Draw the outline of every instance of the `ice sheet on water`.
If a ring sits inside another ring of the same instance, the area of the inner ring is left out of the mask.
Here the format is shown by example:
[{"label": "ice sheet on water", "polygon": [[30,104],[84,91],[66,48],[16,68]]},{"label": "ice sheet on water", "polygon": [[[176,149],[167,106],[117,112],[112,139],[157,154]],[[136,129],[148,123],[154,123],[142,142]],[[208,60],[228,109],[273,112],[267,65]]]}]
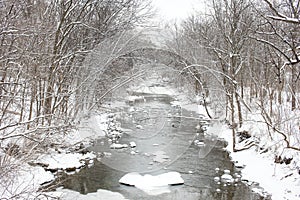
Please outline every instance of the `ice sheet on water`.
[{"label": "ice sheet on water", "polygon": [[170,187],[170,186],[184,184],[184,181],[181,176],[180,173],[176,172],[170,172],[154,176],[148,174],[142,175],[136,172],[132,172],[123,176],[119,181],[119,183],[131,186],[135,186],[137,188],[142,190],[148,194],[151,195],[157,195],[171,192]]}]

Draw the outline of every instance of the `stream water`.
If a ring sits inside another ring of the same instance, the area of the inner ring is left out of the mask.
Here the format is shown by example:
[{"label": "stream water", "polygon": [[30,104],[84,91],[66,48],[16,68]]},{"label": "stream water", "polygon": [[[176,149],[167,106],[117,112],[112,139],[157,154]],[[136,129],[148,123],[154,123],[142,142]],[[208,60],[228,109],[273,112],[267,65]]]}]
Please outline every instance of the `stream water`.
[{"label": "stream water", "polygon": [[[234,177],[240,177],[240,168],[235,167],[229,156],[228,152],[223,148],[227,146],[224,141],[216,137],[217,133],[213,134],[194,128],[199,124],[199,115],[193,112],[182,109],[175,106],[171,106],[172,98],[166,95],[157,95],[135,94],[144,96],[140,100],[115,109],[116,117],[116,121],[120,123],[124,133],[118,142],[121,144],[137,143],[135,148],[111,149],[107,138],[102,138],[96,141],[90,150],[103,155],[100,161],[96,161],[92,167],[83,169],[78,173],[66,176],[67,180],[63,184],[64,188],[74,190],[84,194],[95,192],[99,189],[105,189],[121,193],[124,196],[129,199],[171,199],[180,200],[184,199],[188,200],[201,199],[240,199],[247,200],[266,199],[251,191],[251,186],[247,185],[246,182],[238,179],[233,183],[229,184],[218,181],[218,177],[222,176],[224,170],[230,170],[230,174]],[[128,172],[138,172],[142,174],[149,174],[156,175],[170,171],[176,171],[180,173],[185,182],[183,185],[173,186],[169,186],[170,192],[162,194],[156,196],[150,195],[134,187],[119,184],[119,179]]]}]

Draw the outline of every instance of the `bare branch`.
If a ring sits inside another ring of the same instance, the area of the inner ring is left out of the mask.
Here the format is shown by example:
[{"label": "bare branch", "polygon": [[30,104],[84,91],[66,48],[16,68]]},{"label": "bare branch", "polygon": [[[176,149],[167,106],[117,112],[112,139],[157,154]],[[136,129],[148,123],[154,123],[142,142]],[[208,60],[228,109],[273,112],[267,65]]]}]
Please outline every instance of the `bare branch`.
[{"label": "bare branch", "polygon": [[300,24],[300,19],[287,17],[287,16],[279,12],[269,0],[264,0],[264,2],[266,2],[271,10],[275,13],[276,16],[274,16],[268,15],[268,17],[274,20],[281,21],[289,23]]}]

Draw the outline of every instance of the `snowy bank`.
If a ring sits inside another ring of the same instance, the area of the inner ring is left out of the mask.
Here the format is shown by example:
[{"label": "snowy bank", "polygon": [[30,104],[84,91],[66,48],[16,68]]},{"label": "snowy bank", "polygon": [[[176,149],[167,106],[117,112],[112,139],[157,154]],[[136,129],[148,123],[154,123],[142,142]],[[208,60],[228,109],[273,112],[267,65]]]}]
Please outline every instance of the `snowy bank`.
[{"label": "snowy bank", "polygon": [[38,166],[33,167],[26,164],[23,164],[21,169],[20,169],[14,174],[10,176],[6,177],[1,177],[0,184],[0,189],[1,199],[34,199],[39,195],[37,191],[39,191],[38,190],[42,184],[48,183],[54,180],[54,176],[51,172],[46,172],[42,167]]},{"label": "snowy bank", "polygon": [[[95,114],[83,120],[77,128],[67,134],[58,134],[51,138],[51,143],[47,147],[46,152],[40,152],[33,155],[30,159],[25,160],[18,160],[11,156],[0,153],[0,159],[5,157],[5,162],[3,166],[8,163],[10,164],[9,174],[7,174],[0,179],[0,188],[1,198],[13,199],[18,197],[24,199],[34,199],[41,195],[38,191],[42,185],[54,181],[55,177],[53,173],[62,170],[69,173],[73,173],[83,167],[92,165],[97,155],[88,152],[86,148],[90,145],[91,141],[96,139],[105,135],[105,131],[108,127],[108,123],[111,115],[107,113],[95,113]],[[51,146],[52,143],[56,145]]]},{"label": "snowy bank", "polygon": [[[81,194],[78,192],[66,189],[59,188],[54,192],[52,192],[44,193],[48,196],[54,198],[58,198],[62,200],[102,200],[100,199],[107,200],[126,200],[126,198],[122,195],[120,193],[108,191],[109,190],[98,189],[97,192],[85,194]],[[46,197],[45,200],[47,199]],[[43,200],[45,199],[40,199]]]},{"label": "snowy bank", "polygon": [[[290,165],[274,163],[274,153],[270,150],[265,152],[260,150],[261,148],[254,146],[249,149],[237,152],[232,152],[232,135],[231,130],[224,126],[219,128],[221,130],[218,134],[218,136],[224,138],[228,143],[227,149],[231,154],[232,159],[237,166],[243,166],[242,173],[243,179],[249,180],[249,185],[252,182],[257,182],[262,187],[271,195],[272,200],[280,200],[284,199],[289,200],[295,200],[300,199],[300,175],[298,170],[293,166],[297,163],[296,156],[294,162]],[[261,128],[256,123],[256,127],[252,126],[250,130],[254,132]],[[263,196],[263,191],[260,189],[254,189],[254,192],[260,192]],[[266,141],[260,141],[260,143],[269,143]],[[259,131],[263,131],[262,129]]]},{"label": "snowy bank", "polygon": [[83,119],[78,126],[78,128],[70,133],[66,135],[61,136],[60,141],[63,141],[64,144],[70,146],[80,143],[88,143],[92,140],[105,136],[105,131],[107,130],[110,117],[111,117],[109,113],[96,113],[85,119]]},{"label": "snowy bank", "polygon": [[161,94],[173,96],[177,94],[178,94],[176,90],[174,88],[162,86],[152,86],[153,83],[150,82],[150,83],[143,85],[144,84],[135,87],[133,86],[129,89],[127,90],[129,91],[133,91],[137,93],[150,94]]},{"label": "snowy bank", "polygon": [[44,166],[45,166],[46,170],[48,170],[54,172],[60,170],[66,170],[67,172],[74,171],[83,167],[84,166],[93,164],[93,159],[96,158],[96,155],[92,153],[81,154],[79,153],[63,153],[57,154],[59,153],[52,153],[54,154],[42,155],[36,160],[36,163],[38,163]]}]

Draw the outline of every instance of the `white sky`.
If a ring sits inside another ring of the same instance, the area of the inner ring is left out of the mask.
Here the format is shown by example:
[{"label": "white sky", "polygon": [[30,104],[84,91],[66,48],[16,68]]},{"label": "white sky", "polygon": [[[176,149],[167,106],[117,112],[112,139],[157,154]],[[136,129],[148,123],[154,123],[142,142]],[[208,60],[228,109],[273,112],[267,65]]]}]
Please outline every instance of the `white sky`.
[{"label": "white sky", "polygon": [[153,5],[157,8],[159,13],[158,14],[163,17],[164,20],[170,20],[175,19],[179,20],[189,16],[192,13],[196,10],[198,10],[202,7],[203,8],[202,0],[153,0]]}]

